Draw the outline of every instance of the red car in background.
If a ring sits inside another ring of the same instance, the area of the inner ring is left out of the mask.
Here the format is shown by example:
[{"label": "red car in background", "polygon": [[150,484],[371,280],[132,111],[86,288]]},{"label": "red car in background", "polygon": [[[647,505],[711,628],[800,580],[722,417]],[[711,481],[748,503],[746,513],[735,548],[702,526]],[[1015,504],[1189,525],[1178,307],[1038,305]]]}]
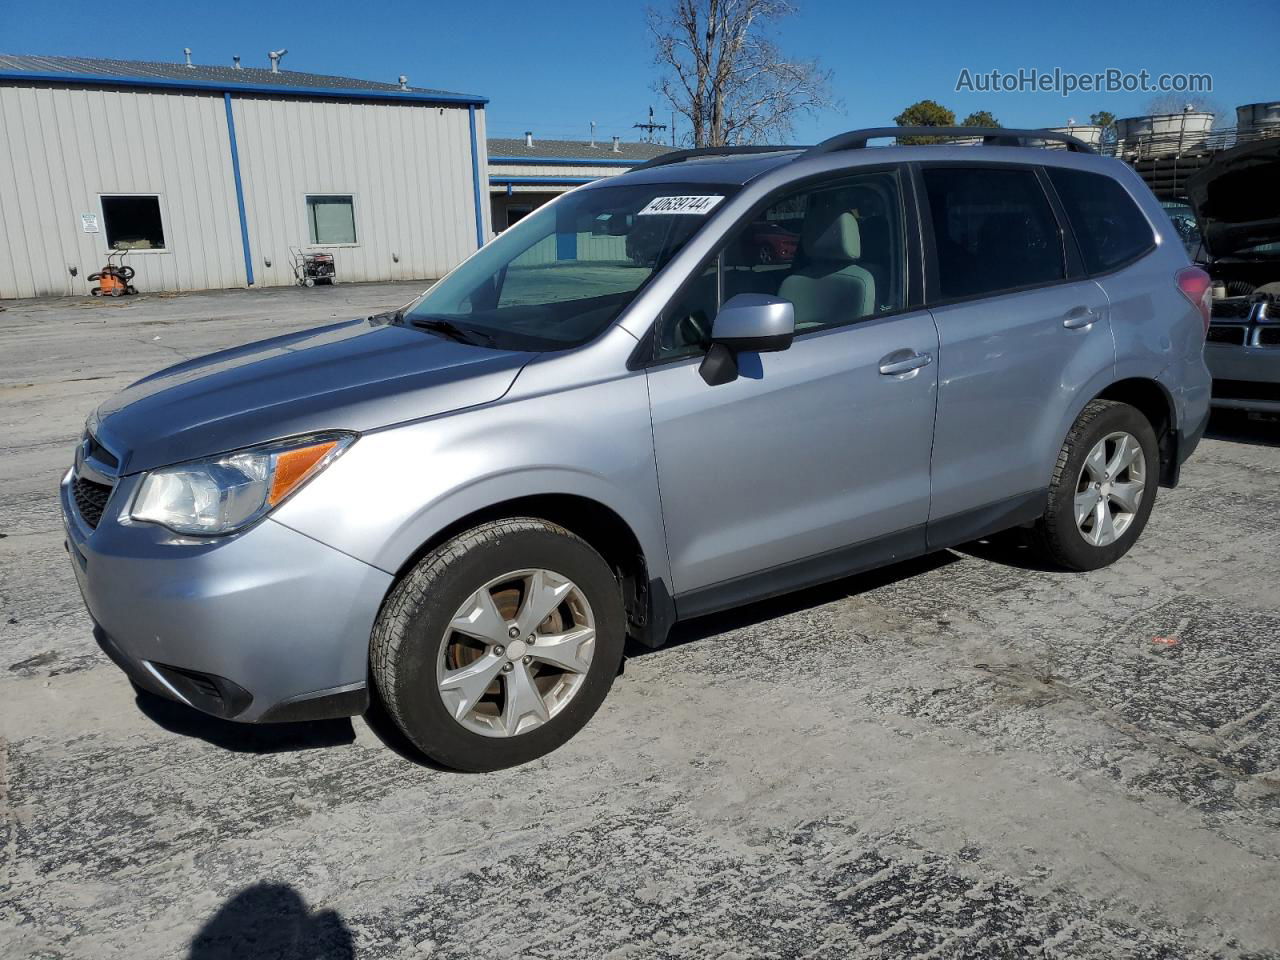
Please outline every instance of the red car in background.
[{"label": "red car in background", "polygon": [[761,264],[788,263],[794,260],[799,242],[799,235],[773,223],[762,221],[752,225],[751,242],[755,247],[756,261]]}]

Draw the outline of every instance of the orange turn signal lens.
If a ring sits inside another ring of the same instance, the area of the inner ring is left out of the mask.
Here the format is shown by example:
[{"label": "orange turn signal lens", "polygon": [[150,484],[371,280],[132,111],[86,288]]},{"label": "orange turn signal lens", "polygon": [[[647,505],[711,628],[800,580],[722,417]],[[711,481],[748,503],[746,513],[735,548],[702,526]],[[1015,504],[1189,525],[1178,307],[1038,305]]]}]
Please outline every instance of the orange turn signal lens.
[{"label": "orange turn signal lens", "polygon": [[303,482],[313,471],[338,445],[338,441],[332,440],[275,454],[275,462],[268,502],[273,507],[279,503]]}]

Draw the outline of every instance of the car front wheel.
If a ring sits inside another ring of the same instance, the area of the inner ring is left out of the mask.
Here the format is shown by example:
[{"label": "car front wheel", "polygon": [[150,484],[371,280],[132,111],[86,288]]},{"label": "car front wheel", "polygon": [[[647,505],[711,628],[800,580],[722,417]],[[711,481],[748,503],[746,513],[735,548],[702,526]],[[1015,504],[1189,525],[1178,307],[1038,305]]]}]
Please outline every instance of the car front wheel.
[{"label": "car front wheel", "polygon": [[586,724],[604,700],[620,665],[626,634],[619,584],[608,565],[585,541],[556,524],[523,517],[486,523],[453,538],[425,556],[392,592],[374,628],[371,645],[371,675],[384,707],[403,733],[432,760],[458,770],[489,771],[532,760],[559,747]]},{"label": "car front wheel", "polygon": [[1033,535],[1042,552],[1054,562],[1069,569],[1084,571],[1097,569],[1115,562],[1133,546],[1147,521],[1155,501],[1159,469],[1159,456],[1155,432],[1146,417],[1132,405],[1097,399],[1086,406],[1064,441],[1050,485],[1046,513],[1037,523]]}]

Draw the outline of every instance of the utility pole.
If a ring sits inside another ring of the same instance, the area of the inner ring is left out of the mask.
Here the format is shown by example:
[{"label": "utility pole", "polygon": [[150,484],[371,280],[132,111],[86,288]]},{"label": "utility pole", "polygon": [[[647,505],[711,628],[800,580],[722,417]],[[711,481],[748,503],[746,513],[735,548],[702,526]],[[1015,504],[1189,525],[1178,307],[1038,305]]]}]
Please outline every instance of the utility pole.
[{"label": "utility pole", "polygon": [[637,123],[633,124],[634,128],[645,130],[645,142],[650,143],[655,142],[653,138],[654,132],[660,130],[664,131],[668,129],[667,124],[659,124],[654,121],[654,108],[650,106],[648,112],[648,123]]}]

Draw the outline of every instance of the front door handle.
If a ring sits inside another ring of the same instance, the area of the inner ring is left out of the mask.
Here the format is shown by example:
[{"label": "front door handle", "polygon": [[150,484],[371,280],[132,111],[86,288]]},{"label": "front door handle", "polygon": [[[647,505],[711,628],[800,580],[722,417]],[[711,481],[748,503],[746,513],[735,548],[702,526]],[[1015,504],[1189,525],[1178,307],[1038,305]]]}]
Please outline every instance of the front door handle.
[{"label": "front door handle", "polygon": [[1090,308],[1081,306],[1071,309],[1062,322],[1064,327],[1068,329],[1079,329],[1091,327],[1099,318],[1098,313]]},{"label": "front door handle", "polygon": [[906,350],[898,350],[883,357],[879,366],[879,373],[886,376],[897,376],[917,370],[931,363],[933,359],[931,354],[919,354]]}]

